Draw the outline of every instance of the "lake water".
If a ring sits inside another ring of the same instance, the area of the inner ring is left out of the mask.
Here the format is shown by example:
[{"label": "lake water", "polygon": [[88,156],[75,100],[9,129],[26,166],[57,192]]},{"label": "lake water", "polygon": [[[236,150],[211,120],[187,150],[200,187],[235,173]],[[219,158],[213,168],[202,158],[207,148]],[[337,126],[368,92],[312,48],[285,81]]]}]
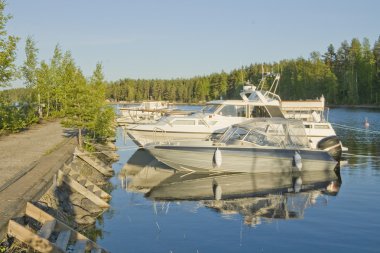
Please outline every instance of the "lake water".
[{"label": "lake water", "polygon": [[[155,162],[145,152],[137,151],[132,141],[124,138],[119,128],[117,135],[117,144],[119,148],[120,160],[112,166],[117,174],[111,180],[115,187],[112,193],[111,208],[97,225],[102,230],[103,236],[98,239],[98,243],[112,252],[191,252],[195,253],[212,252],[374,252],[380,252],[380,134],[373,131],[380,131],[380,111],[365,109],[344,109],[339,108],[330,110],[329,116],[330,122],[348,127],[335,126],[337,134],[349,151],[344,155],[346,162],[341,166],[340,177],[334,174],[318,174],[302,175],[302,186],[300,192],[294,194],[298,177],[280,176],[269,177],[253,175],[249,177],[227,177],[221,178],[217,176],[202,178],[191,176],[179,177],[163,166]],[[225,200],[213,200],[211,192],[212,181],[216,177],[230,196]],[[365,116],[370,124],[368,129],[363,128]],[[172,183],[160,187],[160,182],[168,181]],[[363,129],[356,132],[351,128]],[[192,199],[186,199],[190,194]]]}]

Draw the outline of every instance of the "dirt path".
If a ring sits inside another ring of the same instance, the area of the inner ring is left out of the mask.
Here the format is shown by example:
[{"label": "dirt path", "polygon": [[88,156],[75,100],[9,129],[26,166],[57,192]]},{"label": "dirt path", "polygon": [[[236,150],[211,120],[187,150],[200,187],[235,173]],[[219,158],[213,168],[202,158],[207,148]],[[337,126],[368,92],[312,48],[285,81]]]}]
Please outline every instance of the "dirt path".
[{"label": "dirt path", "polygon": [[58,121],[54,121],[32,126],[30,129],[20,133],[0,137],[0,188],[16,175],[29,167],[44,155],[50,152],[55,147],[65,139],[64,134],[64,130]]},{"label": "dirt path", "polygon": [[40,198],[45,191],[52,185],[53,177],[66,161],[72,158],[74,149],[76,145],[75,138],[66,138],[65,129],[61,127],[60,122],[49,122],[44,124],[36,125],[24,132],[7,136],[0,137],[0,242],[6,232],[8,221],[23,212],[26,202],[35,200]]}]

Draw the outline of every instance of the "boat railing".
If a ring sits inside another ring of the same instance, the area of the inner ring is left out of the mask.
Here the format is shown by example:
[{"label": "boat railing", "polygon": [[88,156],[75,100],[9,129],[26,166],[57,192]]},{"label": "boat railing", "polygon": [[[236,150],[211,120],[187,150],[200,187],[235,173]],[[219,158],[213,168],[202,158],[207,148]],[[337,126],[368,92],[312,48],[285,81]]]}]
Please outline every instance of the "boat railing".
[{"label": "boat railing", "polygon": [[133,116],[132,114],[132,111],[130,110],[128,110],[128,114],[130,118],[131,118],[134,123],[138,122],[138,119],[136,111]]},{"label": "boat railing", "polygon": [[170,143],[170,141],[167,137],[166,131],[164,129],[157,127],[156,126],[153,130],[153,142],[155,143],[159,143],[160,141],[158,140],[160,140],[159,136],[163,137],[161,139],[161,140],[163,139],[165,143]]},{"label": "boat railing", "polygon": [[323,112],[324,111],[316,110],[312,110],[314,109],[308,110],[301,110],[298,108],[294,110],[285,109],[281,110],[288,116],[285,118],[292,119],[300,119],[307,122],[313,122],[324,123],[328,122],[328,115],[326,119]]},{"label": "boat railing", "polygon": [[280,96],[276,94],[269,91],[267,91],[264,93],[264,97],[270,100],[276,100],[280,102],[281,102],[281,100]]},{"label": "boat railing", "polygon": [[[260,81],[259,85],[258,86],[259,90],[264,93],[264,97],[265,97],[268,99],[277,100],[281,102],[281,98],[276,93],[278,86],[280,78],[280,74],[278,73],[268,73],[265,75],[263,75],[263,77]],[[266,77],[268,76],[273,76],[275,77],[270,87],[267,91],[264,92],[264,90],[264,86],[266,81]]]}]

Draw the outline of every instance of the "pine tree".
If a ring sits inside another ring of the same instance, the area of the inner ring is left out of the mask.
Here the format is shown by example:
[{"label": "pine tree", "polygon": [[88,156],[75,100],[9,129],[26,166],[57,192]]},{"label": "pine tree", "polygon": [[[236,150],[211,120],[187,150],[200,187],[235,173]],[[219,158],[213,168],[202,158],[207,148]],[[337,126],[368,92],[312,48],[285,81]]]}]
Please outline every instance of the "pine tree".
[{"label": "pine tree", "polygon": [[327,51],[323,56],[325,64],[330,67],[331,70],[333,70],[335,63],[336,59],[336,55],[334,46],[331,43],[328,47]]}]

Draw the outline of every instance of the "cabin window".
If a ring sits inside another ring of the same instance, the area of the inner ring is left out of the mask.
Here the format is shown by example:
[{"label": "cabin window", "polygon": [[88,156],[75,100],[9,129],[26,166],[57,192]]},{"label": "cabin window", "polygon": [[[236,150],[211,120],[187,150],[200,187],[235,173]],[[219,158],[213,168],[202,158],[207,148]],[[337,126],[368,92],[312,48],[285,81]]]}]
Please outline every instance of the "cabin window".
[{"label": "cabin window", "polygon": [[201,111],[204,113],[214,113],[216,110],[220,105],[208,105],[204,107],[204,109],[203,107]]},{"label": "cabin window", "polygon": [[173,125],[195,125],[195,120],[176,120],[171,123]]},{"label": "cabin window", "polygon": [[312,125],[304,125],[306,129],[307,128],[312,128]]},{"label": "cabin window", "polygon": [[229,128],[224,134],[221,138],[220,141],[223,142],[239,140],[243,140],[246,135],[249,132],[245,129],[241,128]]},{"label": "cabin window", "polygon": [[246,113],[245,106],[243,105],[225,105],[219,112],[218,114],[223,116],[240,117],[246,117]]},{"label": "cabin window", "polygon": [[259,117],[266,117],[266,118],[270,117],[270,116],[265,107],[263,106],[254,106],[251,111],[250,115],[252,118]]}]

